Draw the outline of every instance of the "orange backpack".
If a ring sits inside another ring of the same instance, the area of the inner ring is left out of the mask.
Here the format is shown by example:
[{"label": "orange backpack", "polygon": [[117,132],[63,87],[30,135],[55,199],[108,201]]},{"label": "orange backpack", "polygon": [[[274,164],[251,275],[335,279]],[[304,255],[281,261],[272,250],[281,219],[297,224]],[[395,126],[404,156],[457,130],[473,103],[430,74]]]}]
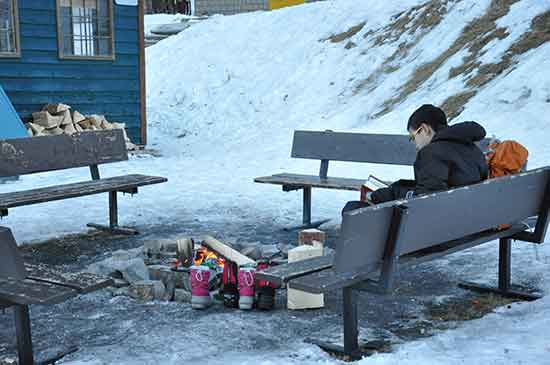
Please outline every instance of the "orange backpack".
[{"label": "orange backpack", "polygon": [[[509,141],[492,141],[487,148],[485,155],[489,169],[489,178],[493,178],[503,176],[520,173],[526,166],[528,155],[528,151],[524,146],[517,142],[508,140]],[[507,229],[512,225],[508,224],[500,224],[497,229],[501,230]]]},{"label": "orange backpack", "polygon": [[521,144],[515,141],[508,140],[500,142],[499,141],[493,142],[488,146],[488,150],[484,153],[489,167],[489,177],[491,178],[520,173],[526,165],[528,158],[528,150]]}]

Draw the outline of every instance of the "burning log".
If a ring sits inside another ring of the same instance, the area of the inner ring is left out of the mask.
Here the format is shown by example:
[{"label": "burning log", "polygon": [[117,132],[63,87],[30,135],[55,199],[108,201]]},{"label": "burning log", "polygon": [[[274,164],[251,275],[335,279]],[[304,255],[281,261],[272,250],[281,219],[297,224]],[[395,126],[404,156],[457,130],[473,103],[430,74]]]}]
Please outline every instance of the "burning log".
[{"label": "burning log", "polygon": [[229,246],[221,242],[210,236],[205,236],[202,244],[207,247],[218,253],[228,260],[235,262],[238,266],[243,266],[248,264],[251,265],[255,264],[255,261],[235,250]]}]

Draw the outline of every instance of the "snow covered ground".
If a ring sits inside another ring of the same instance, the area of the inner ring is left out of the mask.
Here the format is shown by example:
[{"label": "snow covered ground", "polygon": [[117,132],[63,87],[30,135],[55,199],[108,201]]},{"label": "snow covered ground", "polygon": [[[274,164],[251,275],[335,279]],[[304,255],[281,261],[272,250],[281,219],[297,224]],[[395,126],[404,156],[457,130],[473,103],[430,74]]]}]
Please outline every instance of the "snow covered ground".
[{"label": "snow covered ground", "polygon": [[[512,53],[512,62],[486,83],[469,82],[484,71],[479,66],[471,73],[453,74],[473,51],[470,42],[448,53],[468,24],[487,14],[491,0],[451,0],[441,7],[437,1],[407,0],[392,2],[341,0],[315,3],[275,11],[212,17],[147,49],[147,101],[149,148],[159,149],[163,157],[133,157],[129,162],[100,168],[104,177],[125,173],[143,173],[168,177],[169,183],[143,188],[135,198],[121,197],[119,205],[122,223],[153,231],[183,223],[220,227],[245,227],[256,231],[255,222],[269,222],[274,230],[299,222],[301,215],[301,196],[299,192],[282,193],[277,186],[253,184],[254,177],[281,172],[318,173],[318,162],[289,159],[293,131],[297,129],[350,131],[384,133],[403,133],[408,115],[422,103],[440,104],[466,91],[476,91],[452,121],[475,120],[484,125],[490,135],[520,141],[530,150],[530,169],[549,164],[550,152],[550,42],[542,42],[523,52],[513,48],[532,27],[533,18],[550,11],[549,0],[520,0],[494,23],[508,35],[488,41],[476,59],[482,65],[496,65]],[[546,333],[550,323],[550,300],[548,296],[534,303],[519,303],[429,338],[399,346],[394,353],[374,356],[362,362],[380,364],[393,363],[550,364],[550,339]],[[28,243],[82,230],[87,221],[106,221],[107,200],[95,196],[14,209],[2,223],[12,228],[19,242]],[[550,245],[534,247],[519,243],[514,245],[513,280],[531,284],[550,294]],[[491,244],[431,263],[436,268],[489,283],[495,278],[497,246]],[[362,178],[371,173],[390,179],[411,176],[412,169],[347,163],[331,163],[329,175]],[[313,216],[333,218],[331,226],[338,224],[339,211],[346,201],[358,198],[356,193],[315,190],[313,194]],[[90,178],[87,169],[76,171],[25,176],[19,181],[0,186],[2,192]],[[252,352],[224,359],[224,363],[280,363],[279,351]],[[315,348],[298,342],[290,348],[301,355],[293,363],[332,363]],[[100,352],[77,363],[108,363]],[[333,43],[329,38],[366,22],[364,26]],[[427,77],[417,74],[418,67],[428,65],[433,68]],[[434,5],[427,14],[423,6],[405,14],[412,6]],[[122,363],[133,364],[130,357],[117,359]],[[410,18],[403,28],[399,23],[406,15]],[[162,358],[162,363],[177,363],[177,360]],[[149,27],[157,18],[148,17]]]}]

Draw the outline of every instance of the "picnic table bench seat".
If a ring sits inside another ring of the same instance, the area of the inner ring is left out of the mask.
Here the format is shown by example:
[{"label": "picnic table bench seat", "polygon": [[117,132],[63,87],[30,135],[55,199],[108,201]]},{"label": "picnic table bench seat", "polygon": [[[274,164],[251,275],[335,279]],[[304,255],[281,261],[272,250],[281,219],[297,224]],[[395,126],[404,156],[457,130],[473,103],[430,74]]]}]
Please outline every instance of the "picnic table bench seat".
[{"label": "picnic table bench seat", "polygon": [[0,193],[0,217],[7,216],[9,209],[17,207],[96,194],[109,193],[109,225],[87,224],[91,227],[109,231],[113,233],[136,234],[136,230],[118,226],[118,215],[117,192],[136,194],[139,187],[167,182],[165,177],[129,174],[101,179],[98,165],[128,160],[128,155],[122,130],[108,130],[104,131],[92,131],[80,133],[71,136],[63,135],[13,139],[0,141],[0,177],[14,176],[82,167],[89,167],[91,175],[91,180],[69,183],[62,183],[52,186],[42,187],[20,191]]},{"label": "picnic table bench seat", "polygon": [[[64,273],[52,267],[42,264],[31,264],[25,263],[17,250],[17,245],[10,229],[5,227],[0,227],[0,309],[13,308],[15,317],[17,344],[20,365],[35,365],[32,344],[31,329],[29,313],[29,305],[50,305],[60,303],[79,295],[93,292],[112,285],[112,279],[88,273]],[[57,354],[53,356],[58,359],[61,354]]]},{"label": "picnic table bench seat", "polygon": [[540,298],[540,294],[514,289],[511,283],[511,246],[512,240],[538,244],[543,243],[550,220],[550,166],[537,169],[514,175],[490,179],[480,183],[405,200],[398,200],[346,212],[343,216],[340,234],[336,241],[335,255],[288,264],[258,272],[257,278],[283,283],[288,282],[290,288],[316,293],[323,293],[341,289],[344,301],[344,347],[320,341],[314,342],[328,351],[341,353],[353,360],[362,356],[358,342],[356,290],[391,293],[397,272],[400,267],[422,263],[493,241],[499,240],[498,286],[494,287],[466,282],[459,283],[462,288],[483,292],[489,292],[525,300],[534,300]]}]

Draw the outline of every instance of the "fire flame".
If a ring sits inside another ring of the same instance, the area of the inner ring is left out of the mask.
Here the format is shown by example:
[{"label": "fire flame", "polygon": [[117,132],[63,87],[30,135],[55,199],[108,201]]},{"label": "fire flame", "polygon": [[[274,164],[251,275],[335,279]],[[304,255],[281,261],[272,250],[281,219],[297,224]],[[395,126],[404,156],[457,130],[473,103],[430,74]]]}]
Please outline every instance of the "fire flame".
[{"label": "fire flame", "polygon": [[219,267],[223,268],[225,263],[225,259],[219,256],[214,252],[203,246],[202,246],[196,251],[194,263],[198,266],[200,265],[205,261],[210,259],[214,260]]}]

